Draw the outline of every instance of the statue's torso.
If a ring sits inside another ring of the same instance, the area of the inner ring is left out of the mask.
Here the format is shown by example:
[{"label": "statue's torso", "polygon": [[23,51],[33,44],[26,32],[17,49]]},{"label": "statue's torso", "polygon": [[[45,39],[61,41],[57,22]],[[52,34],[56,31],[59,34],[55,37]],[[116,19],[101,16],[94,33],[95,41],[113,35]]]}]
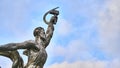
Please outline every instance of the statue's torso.
[{"label": "statue's torso", "polygon": [[[47,58],[47,54],[45,48],[44,49],[43,44],[38,44],[40,45],[36,45],[39,49],[40,50],[30,49],[28,51],[28,62],[26,66],[26,68],[36,68],[36,66],[40,67],[38,66],[43,66]],[[41,43],[42,43],[42,42],[41,41]]]}]

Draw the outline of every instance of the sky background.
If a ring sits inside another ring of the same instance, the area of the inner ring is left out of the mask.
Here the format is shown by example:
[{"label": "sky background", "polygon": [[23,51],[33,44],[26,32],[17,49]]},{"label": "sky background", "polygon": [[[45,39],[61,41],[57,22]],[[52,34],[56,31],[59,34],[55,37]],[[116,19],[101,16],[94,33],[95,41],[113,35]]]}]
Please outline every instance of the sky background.
[{"label": "sky background", "polygon": [[[59,18],[57,24],[55,25],[55,29],[53,37],[48,47],[47,48],[48,57],[46,62],[44,68],[120,68],[120,17],[120,0],[0,0],[0,45],[13,42],[24,42],[22,41],[33,39],[34,41],[33,32],[34,28],[41,26],[45,28],[46,30],[47,26],[43,21],[43,17],[44,13],[51,9],[56,7],[59,6],[60,8],[58,9],[60,12]],[[5,57],[0,56],[0,66],[3,68],[10,68],[12,64],[11,60]],[[25,63],[27,62],[27,57],[22,55],[24,59]],[[22,51],[18,51],[21,53],[22,54]]]}]

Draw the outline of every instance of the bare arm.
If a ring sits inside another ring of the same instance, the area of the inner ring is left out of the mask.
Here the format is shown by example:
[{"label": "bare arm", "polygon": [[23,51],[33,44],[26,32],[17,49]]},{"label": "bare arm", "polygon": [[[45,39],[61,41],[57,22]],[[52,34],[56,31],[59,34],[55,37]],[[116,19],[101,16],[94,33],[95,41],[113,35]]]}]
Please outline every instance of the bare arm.
[{"label": "bare arm", "polygon": [[[46,24],[48,24],[48,27],[46,33],[46,38],[45,42],[46,40],[45,44],[45,48],[48,46],[53,35],[54,29],[54,24],[56,24],[58,19],[57,15],[58,16],[59,15],[59,11],[54,9],[57,9],[58,7],[55,8],[49,11],[44,15],[43,19]],[[52,14],[53,15],[48,23],[46,20],[47,13],[48,14]]]},{"label": "bare arm", "polygon": [[37,47],[35,47],[35,43],[30,41],[31,40],[20,43],[10,43],[3,45],[0,46],[0,51],[11,51],[19,49],[25,49],[36,48],[37,50]]},{"label": "bare arm", "polygon": [[53,23],[49,23],[46,33],[46,39],[45,48],[48,46],[53,35],[54,30],[54,26]]}]

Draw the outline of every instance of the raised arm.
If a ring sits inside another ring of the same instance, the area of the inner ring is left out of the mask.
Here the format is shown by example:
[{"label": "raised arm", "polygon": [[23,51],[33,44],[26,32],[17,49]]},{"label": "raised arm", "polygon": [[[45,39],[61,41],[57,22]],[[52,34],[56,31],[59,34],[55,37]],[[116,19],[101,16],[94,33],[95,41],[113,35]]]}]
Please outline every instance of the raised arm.
[{"label": "raised arm", "polygon": [[[46,39],[45,48],[48,46],[51,39],[53,35],[54,29],[54,24],[56,24],[58,19],[57,15],[58,16],[59,15],[59,11],[55,9],[60,8],[58,7],[55,8],[45,13],[44,17],[43,18],[44,21],[48,26],[46,33]],[[53,15],[48,23],[48,21],[46,21],[46,17],[48,14],[52,14]]]},{"label": "raised arm", "polygon": [[33,48],[37,49],[37,47],[35,47],[35,43],[29,40],[30,41],[25,41],[21,43],[10,43],[3,45],[0,46],[0,51],[11,51],[19,49],[28,49]]},{"label": "raised arm", "polygon": [[46,39],[45,48],[48,46],[53,35],[54,30],[54,26],[53,23],[49,23],[46,33]]}]

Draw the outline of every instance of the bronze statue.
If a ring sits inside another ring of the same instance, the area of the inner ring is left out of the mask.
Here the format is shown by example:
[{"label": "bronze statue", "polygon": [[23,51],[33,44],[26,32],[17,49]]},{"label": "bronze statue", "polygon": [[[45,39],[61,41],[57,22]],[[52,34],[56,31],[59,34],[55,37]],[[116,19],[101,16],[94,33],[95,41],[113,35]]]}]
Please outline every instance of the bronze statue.
[{"label": "bronze statue", "polygon": [[[54,29],[54,24],[56,24],[58,18],[57,16],[59,15],[59,11],[57,10],[55,10],[59,7],[55,8],[51,10],[46,13],[45,14],[43,18],[44,22],[48,25],[47,31],[45,32],[44,28],[40,27],[35,28],[34,32],[33,33],[33,34],[35,38],[35,40],[30,40],[19,43],[11,43],[3,45],[0,46],[0,55],[2,55],[10,58],[13,62],[12,68],[21,68],[19,67],[24,68],[43,68],[43,67],[45,63],[47,58],[47,54],[45,48],[48,46],[53,35]],[[23,63],[22,59],[17,51],[19,49],[24,49],[26,50],[22,53],[27,56],[28,56],[28,61],[26,65],[24,66],[23,67]],[[48,14],[52,14],[53,15],[48,23],[48,21],[46,21],[46,17]],[[16,54],[17,56],[14,58],[14,57]],[[14,52],[16,53],[13,53]],[[18,60],[20,61],[17,61]]]},{"label": "bronze statue", "polygon": [[1,55],[9,58],[13,61],[12,68],[23,68],[24,65],[23,60],[20,56],[17,50],[13,51],[6,51],[0,52],[0,56]]}]

